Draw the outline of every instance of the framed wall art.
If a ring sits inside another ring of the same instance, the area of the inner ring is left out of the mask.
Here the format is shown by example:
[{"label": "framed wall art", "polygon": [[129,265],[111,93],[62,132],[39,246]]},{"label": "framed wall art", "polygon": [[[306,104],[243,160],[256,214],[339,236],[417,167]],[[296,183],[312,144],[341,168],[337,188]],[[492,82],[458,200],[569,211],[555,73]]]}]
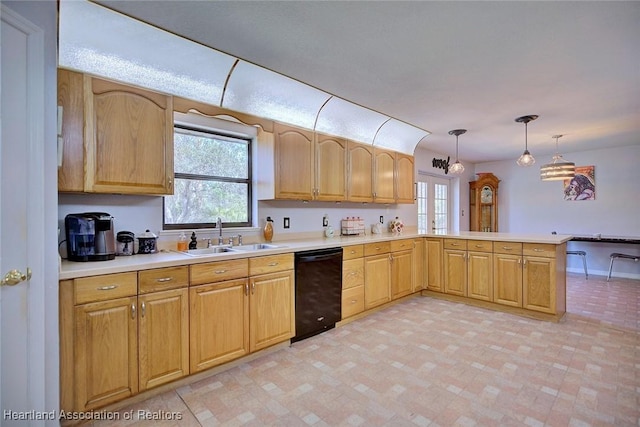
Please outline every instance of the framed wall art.
[{"label": "framed wall art", "polygon": [[595,166],[576,166],[575,171],[575,178],[564,180],[564,199],[572,201],[585,200],[595,200],[596,191],[595,190]]}]

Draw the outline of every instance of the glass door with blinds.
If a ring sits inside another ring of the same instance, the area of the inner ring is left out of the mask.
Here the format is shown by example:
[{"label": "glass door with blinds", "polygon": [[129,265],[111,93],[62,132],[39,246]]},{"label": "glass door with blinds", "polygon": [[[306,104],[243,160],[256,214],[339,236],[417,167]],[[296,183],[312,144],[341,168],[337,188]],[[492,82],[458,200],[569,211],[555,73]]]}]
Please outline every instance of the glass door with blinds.
[{"label": "glass door with blinds", "polygon": [[450,181],[447,179],[429,175],[425,175],[418,173],[417,192],[418,226],[419,232],[427,232],[435,234],[446,234],[449,230],[450,222],[449,193]]}]

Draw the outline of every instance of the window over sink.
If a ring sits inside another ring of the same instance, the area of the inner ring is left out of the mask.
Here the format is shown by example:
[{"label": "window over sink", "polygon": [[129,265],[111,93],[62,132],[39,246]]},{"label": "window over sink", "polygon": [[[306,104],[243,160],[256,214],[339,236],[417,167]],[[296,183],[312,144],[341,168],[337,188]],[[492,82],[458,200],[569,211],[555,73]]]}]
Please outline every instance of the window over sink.
[{"label": "window over sink", "polygon": [[233,132],[226,132],[202,124],[206,119],[200,118],[194,121],[176,121],[174,128],[174,195],[164,197],[163,229],[186,229],[215,228],[217,218],[221,218],[225,227],[248,227],[252,225],[252,168],[251,164],[252,138],[248,135],[239,135]]}]

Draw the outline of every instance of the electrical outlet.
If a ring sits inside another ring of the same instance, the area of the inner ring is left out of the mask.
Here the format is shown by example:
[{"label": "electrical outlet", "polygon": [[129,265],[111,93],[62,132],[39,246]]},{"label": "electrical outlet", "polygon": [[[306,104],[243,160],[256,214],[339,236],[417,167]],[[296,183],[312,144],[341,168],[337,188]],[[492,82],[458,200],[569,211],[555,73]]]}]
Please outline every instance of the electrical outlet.
[{"label": "electrical outlet", "polygon": [[290,227],[290,218],[288,217],[284,217],[284,220],[283,225],[284,229],[289,229]]},{"label": "electrical outlet", "polygon": [[384,224],[384,216],[381,215],[379,218],[379,222],[382,224]]},{"label": "electrical outlet", "polygon": [[328,225],[328,217],[325,215],[323,218],[322,225],[323,227],[327,227]]}]

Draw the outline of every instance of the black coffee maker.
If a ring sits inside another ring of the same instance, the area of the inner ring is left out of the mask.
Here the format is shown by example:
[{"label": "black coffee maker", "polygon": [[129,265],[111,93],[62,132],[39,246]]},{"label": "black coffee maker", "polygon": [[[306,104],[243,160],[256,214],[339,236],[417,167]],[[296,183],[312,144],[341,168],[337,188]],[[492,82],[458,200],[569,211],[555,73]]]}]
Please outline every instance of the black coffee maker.
[{"label": "black coffee maker", "polygon": [[100,261],[111,260],[115,258],[115,246],[113,218],[110,214],[101,212],[87,212],[89,213],[72,214],[66,215],[65,222],[68,260],[72,261]]}]

